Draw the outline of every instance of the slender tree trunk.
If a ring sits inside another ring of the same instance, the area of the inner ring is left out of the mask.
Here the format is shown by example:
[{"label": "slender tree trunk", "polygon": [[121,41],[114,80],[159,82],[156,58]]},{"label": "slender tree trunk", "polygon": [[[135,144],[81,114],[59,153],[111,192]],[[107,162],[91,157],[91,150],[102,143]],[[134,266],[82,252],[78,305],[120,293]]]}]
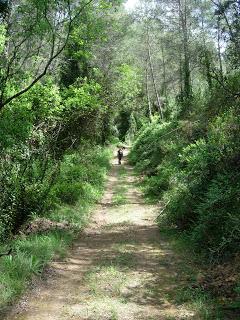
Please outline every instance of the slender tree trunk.
[{"label": "slender tree trunk", "polygon": [[[209,53],[207,49],[206,42],[205,32],[204,23],[204,16],[205,18],[203,6],[201,6],[201,22],[202,36],[203,46],[204,54],[203,52],[204,58],[204,66],[206,74],[206,78],[210,91],[212,88],[212,84],[211,69],[211,65]],[[206,1],[204,0],[203,5],[207,4],[206,3]]]},{"label": "slender tree trunk", "polygon": [[183,64],[182,54],[183,53],[179,52],[179,84],[181,96],[182,98],[184,90],[183,87],[183,66],[182,68]]},{"label": "slender tree trunk", "polygon": [[182,38],[183,56],[184,59],[183,64],[183,90],[185,98],[189,99],[190,98],[192,93],[191,82],[190,62],[189,45],[188,29],[187,22],[187,7],[186,0],[178,0],[179,11],[180,29]]},{"label": "slender tree trunk", "polygon": [[186,1],[184,0],[184,6],[183,25],[183,29],[184,43],[183,41],[184,47],[184,90],[187,98],[190,98],[191,94],[191,82],[190,67],[189,48],[188,38],[187,19],[187,10]]},{"label": "slender tree trunk", "polygon": [[217,24],[217,37],[218,55],[219,65],[220,77],[222,83],[223,81],[223,69],[221,53],[221,46],[220,44],[221,38],[220,21],[220,17],[218,17]]},{"label": "slender tree trunk", "polygon": [[166,79],[166,69],[165,54],[164,49],[162,43],[161,46],[162,59],[163,69],[163,94],[167,100],[167,94]]},{"label": "slender tree trunk", "polygon": [[149,117],[151,122],[152,120],[152,112],[151,103],[149,89],[148,81],[149,83],[148,68],[148,62],[146,59],[146,87],[147,99],[148,103]]},{"label": "slender tree trunk", "polygon": [[[184,84],[183,67],[183,58],[182,41],[179,45],[179,62],[178,60],[179,66],[179,84],[181,96],[181,100],[182,100],[184,93]],[[177,0],[179,13],[179,31],[178,29],[180,39],[182,39],[182,35],[181,18],[181,4],[179,0]]]},{"label": "slender tree trunk", "polygon": [[152,62],[151,47],[150,45],[149,32],[147,27],[147,40],[148,54],[148,58],[150,69],[153,85],[153,86],[157,100],[157,103],[161,119],[163,119],[163,113],[161,101],[160,97],[158,93],[156,82],[154,74],[153,64]]}]

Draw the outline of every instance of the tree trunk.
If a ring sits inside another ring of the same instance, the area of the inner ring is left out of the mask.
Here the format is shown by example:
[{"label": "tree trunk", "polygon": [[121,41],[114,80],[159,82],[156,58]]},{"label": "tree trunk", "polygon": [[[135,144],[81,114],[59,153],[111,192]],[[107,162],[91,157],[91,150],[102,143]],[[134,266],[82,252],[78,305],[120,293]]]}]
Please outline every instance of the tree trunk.
[{"label": "tree trunk", "polygon": [[147,40],[148,54],[148,58],[150,69],[153,85],[153,86],[157,100],[157,104],[159,111],[161,119],[163,119],[163,113],[161,101],[160,97],[158,93],[156,82],[154,74],[153,64],[152,61],[151,48],[150,46],[149,31],[147,26]]},{"label": "tree trunk", "polygon": [[163,94],[167,100],[167,89],[166,82],[167,84],[166,79],[166,69],[165,54],[164,49],[162,43],[161,46],[162,59],[163,69]]},{"label": "tree trunk", "polygon": [[183,57],[184,61],[183,62],[183,90],[184,96],[187,100],[188,99],[190,98],[192,94],[191,79],[190,64],[189,43],[188,31],[187,20],[187,7],[186,0],[177,0],[178,2],[179,10],[179,14],[180,30],[182,39]]},{"label": "tree trunk", "polygon": [[148,61],[146,61],[146,90],[148,103],[149,117],[151,122],[152,120],[152,112],[151,103],[149,90],[148,79],[149,78],[148,75]]},{"label": "tree trunk", "polygon": [[218,17],[217,26],[217,42],[218,50],[217,48],[218,54],[219,65],[220,77],[222,83],[223,81],[223,69],[222,62],[221,51],[221,47],[220,42],[221,38],[220,21],[220,17]]},{"label": "tree trunk", "polygon": [[[204,52],[203,55],[204,59],[203,66],[205,69],[206,80],[208,84],[210,91],[212,88],[212,84],[211,67],[211,58],[208,50],[206,45],[206,41],[204,23],[204,16],[205,18],[203,6],[201,6],[201,24],[202,34],[203,48]],[[204,1],[204,5],[206,2],[207,1]]]}]

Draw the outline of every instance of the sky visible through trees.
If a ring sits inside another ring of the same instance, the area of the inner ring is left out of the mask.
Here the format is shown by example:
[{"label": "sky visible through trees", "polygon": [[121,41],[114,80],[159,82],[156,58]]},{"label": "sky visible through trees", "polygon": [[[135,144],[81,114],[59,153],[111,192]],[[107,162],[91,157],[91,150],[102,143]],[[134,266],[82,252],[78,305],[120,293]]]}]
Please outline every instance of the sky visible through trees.
[{"label": "sky visible through trees", "polygon": [[125,5],[126,9],[131,10],[132,10],[139,4],[139,0],[127,0],[126,4]]}]

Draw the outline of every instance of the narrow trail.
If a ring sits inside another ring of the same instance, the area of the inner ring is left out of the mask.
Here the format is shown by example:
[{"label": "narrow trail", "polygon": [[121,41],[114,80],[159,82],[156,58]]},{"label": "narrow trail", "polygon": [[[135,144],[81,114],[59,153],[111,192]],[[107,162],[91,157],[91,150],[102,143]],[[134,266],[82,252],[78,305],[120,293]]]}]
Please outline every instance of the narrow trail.
[{"label": "narrow trail", "polygon": [[118,166],[115,159],[108,178],[105,195],[96,209],[91,222],[75,243],[67,258],[63,261],[56,261],[51,264],[51,275],[36,289],[31,292],[26,303],[21,303],[5,320],[64,320],[68,319],[77,320],[131,320],[196,319],[193,312],[182,306],[178,306],[172,301],[171,297],[179,280],[178,257],[173,253],[166,242],[162,239],[155,220],[158,213],[158,206],[145,204],[139,191],[135,186],[135,178],[131,167],[126,164]]}]

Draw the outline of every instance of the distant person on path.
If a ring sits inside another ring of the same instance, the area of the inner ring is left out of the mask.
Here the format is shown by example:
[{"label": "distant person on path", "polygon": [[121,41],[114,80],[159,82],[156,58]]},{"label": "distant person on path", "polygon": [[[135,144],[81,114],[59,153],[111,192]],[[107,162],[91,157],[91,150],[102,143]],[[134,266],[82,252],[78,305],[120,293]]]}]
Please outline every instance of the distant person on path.
[{"label": "distant person on path", "polygon": [[123,156],[123,149],[121,146],[118,150],[117,154],[118,160],[118,164],[121,165],[121,163]]}]

